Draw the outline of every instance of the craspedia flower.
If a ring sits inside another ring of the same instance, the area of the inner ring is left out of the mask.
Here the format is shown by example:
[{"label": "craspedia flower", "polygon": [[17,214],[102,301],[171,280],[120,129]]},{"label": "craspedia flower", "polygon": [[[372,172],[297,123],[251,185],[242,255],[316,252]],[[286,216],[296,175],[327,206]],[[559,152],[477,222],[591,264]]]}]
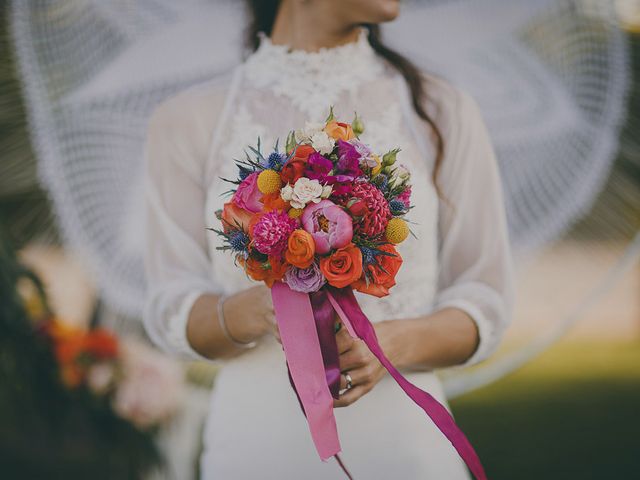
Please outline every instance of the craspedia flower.
[{"label": "craspedia flower", "polygon": [[405,220],[398,218],[392,218],[388,223],[386,227],[386,237],[388,241],[394,244],[398,244],[404,241],[408,237],[409,233],[409,228]]},{"label": "craspedia flower", "polygon": [[298,225],[298,221],[288,216],[288,214],[282,211],[273,211],[262,215],[253,227],[253,244],[258,252],[268,255],[280,255],[287,247],[288,238]]},{"label": "craspedia flower", "polygon": [[367,212],[358,222],[354,223],[354,232],[371,237],[376,237],[384,233],[388,222],[392,215],[387,201],[380,190],[370,183],[354,183],[350,193],[339,198],[338,202],[344,206],[353,198],[361,200],[366,204]]},{"label": "craspedia flower", "polygon": [[301,217],[302,213],[303,213],[304,209],[295,208],[291,208],[288,212],[289,217],[293,218],[297,218]]},{"label": "craspedia flower", "polygon": [[257,182],[257,186],[261,193],[266,194],[270,194],[278,192],[280,190],[282,183],[279,173],[274,170],[267,169],[261,172],[258,177]]}]

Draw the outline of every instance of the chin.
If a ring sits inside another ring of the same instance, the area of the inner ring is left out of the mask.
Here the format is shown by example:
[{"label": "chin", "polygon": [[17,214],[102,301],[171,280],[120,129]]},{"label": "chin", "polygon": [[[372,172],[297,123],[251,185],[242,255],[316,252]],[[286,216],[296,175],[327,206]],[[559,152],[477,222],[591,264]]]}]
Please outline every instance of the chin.
[{"label": "chin", "polygon": [[359,23],[380,23],[392,21],[400,14],[400,0],[350,0],[341,2],[343,10],[345,8],[350,9],[352,13],[359,18],[357,19]]}]

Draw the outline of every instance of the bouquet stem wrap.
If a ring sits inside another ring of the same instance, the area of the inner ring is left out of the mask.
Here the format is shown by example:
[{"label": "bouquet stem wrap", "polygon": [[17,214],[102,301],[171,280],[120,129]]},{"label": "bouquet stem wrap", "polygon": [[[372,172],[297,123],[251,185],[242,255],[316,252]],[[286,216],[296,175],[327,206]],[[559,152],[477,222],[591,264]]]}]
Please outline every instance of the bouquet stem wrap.
[{"label": "bouquet stem wrap", "polygon": [[430,418],[452,444],[477,480],[486,480],[486,475],[479,458],[469,441],[457,425],[447,409],[432,396],[409,382],[388,360],[379,345],[373,326],[359,306],[351,288],[338,289],[328,286],[312,295],[293,291],[285,283],[275,282],[272,288],[272,298],[281,339],[292,383],[308,422],[312,438],[321,459],[325,460],[341,451],[333,409],[333,397],[337,398],[340,376],[337,350],[333,328],[333,311],[337,313],[351,335],[364,341],[368,347],[404,391]]}]

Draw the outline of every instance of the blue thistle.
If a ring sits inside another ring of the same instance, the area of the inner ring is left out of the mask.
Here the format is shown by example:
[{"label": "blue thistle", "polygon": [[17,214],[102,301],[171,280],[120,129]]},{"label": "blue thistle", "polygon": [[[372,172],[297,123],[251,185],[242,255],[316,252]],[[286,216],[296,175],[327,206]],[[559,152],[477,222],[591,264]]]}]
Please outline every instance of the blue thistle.
[{"label": "blue thistle", "polygon": [[254,171],[251,169],[240,165],[238,166],[239,170],[239,179],[242,180],[243,180],[249,176]]},{"label": "blue thistle", "polygon": [[247,248],[250,242],[250,238],[245,232],[241,231],[237,231],[233,233],[228,237],[228,243],[232,250],[238,252],[246,251]]},{"label": "blue thistle", "polygon": [[387,175],[383,174],[380,174],[375,177],[374,176],[373,182],[378,188],[380,190],[384,192],[388,185],[388,179]]},{"label": "blue thistle", "polygon": [[404,213],[405,213],[406,209],[405,203],[401,201],[396,199],[394,199],[389,202],[389,207],[391,211],[392,215],[400,215]]},{"label": "blue thistle", "polygon": [[363,262],[365,265],[373,263],[375,260],[375,253],[373,249],[365,246],[360,246],[361,254],[362,252]]},{"label": "blue thistle", "polygon": [[282,166],[286,160],[286,154],[274,151],[267,157],[264,163],[264,167],[268,169],[280,170]]}]

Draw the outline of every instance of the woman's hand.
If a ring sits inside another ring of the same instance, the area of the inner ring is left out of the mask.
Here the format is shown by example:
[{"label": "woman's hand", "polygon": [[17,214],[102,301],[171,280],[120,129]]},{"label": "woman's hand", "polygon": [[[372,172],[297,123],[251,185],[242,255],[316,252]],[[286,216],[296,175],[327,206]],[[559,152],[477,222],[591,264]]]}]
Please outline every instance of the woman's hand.
[{"label": "woman's hand", "polygon": [[[340,387],[341,391],[347,388],[346,374],[350,375],[352,387],[341,394],[339,399],[334,401],[334,407],[344,407],[350,405],[370,391],[383,377],[388,372],[369,349],[363,340],[351,337],[346,328],[342,326],[336,335],[336,339],[338,347],[341,374]],[[389,356],[385,346],[391,345],[392,330],[387,322],[373,324],[382,350]]]},{"label": "woman's hand", "polygon": [[227,298],[224,303],[223,308],[226,325],[230,335],[239,342],[250,342],[268,333],[273,335],[280,341],[279,333],[275,318],[270,289],[263,285],[259,285],[239,292]]}]

